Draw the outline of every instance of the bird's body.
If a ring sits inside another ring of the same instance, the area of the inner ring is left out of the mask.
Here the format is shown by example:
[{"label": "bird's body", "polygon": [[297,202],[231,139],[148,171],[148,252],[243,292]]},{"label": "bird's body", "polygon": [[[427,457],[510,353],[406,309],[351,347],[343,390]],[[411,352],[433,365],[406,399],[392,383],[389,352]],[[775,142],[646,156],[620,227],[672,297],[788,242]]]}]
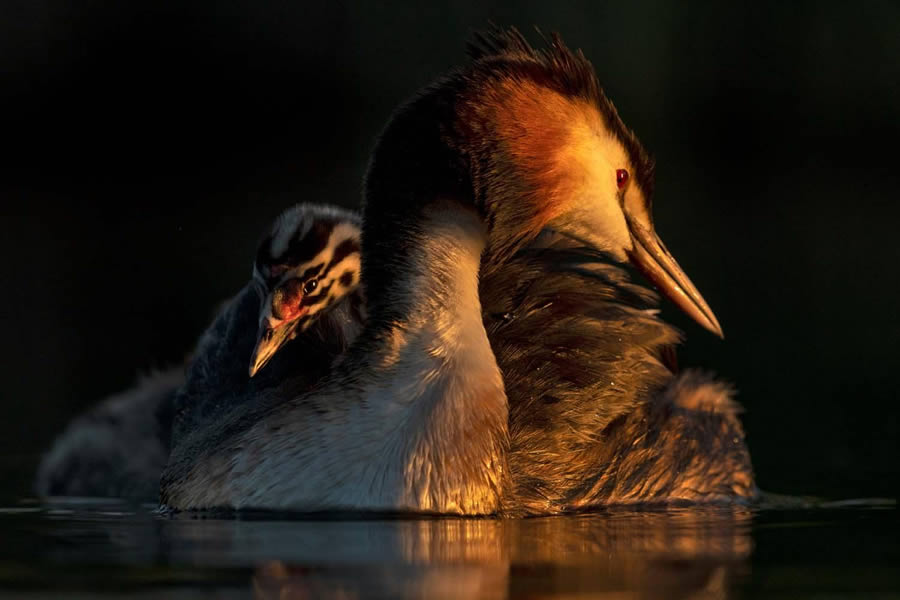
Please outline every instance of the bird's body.
[{"label": "bird's body", "polygon": [[[497,512],[504,464],[506,414],[505,403],[494,407],[486,401],[503,394],[503,386],[479,315],[477,272],[484,241],[483,227],[474,214],[447,214],[437,211],[427,235],[415,241],[424,256],[399,276],[407,279],[402,289],[412,291],[411,308],[393,328],[371,328],[371,302],[366,327],[325,380],[308,394],[292,378],[246,402],[211,436],[200,438],[185,453],[191,460],[170,462],[163,476],[162,502],[179,509],[225,506],[307,510],[338,509],[480,514]],[[442,394],[449,389],[456,396],[451,411]]]},{"label": "bird's body", "polygon": [[[649,204],[652,182],[650,161],[599,87],[589,63],[556,40],[547,51],[533,51],[515,31],[486,37],[471,66],[444,77],[395,114],[378,143],[368,172],[363,237],[363,281],[369,300],[365,327],[332,371],[310,392],[289,379],[263,393],[250,408],[234,412],[214,438],[196,439],[189,459],[168,467],[162,481],[162,501],[174,508],[247,508],[432,512],[463,515],[553,513],[615,502],[742,501],[757,493],[736,412],[724,386],[690,375],[675,378],[662,357],[678,335],[655,317],[653,296],[598,259],[637,264],[664,293],[709,330],[721,332],[714,315],[654,233]],[[539,233],[549,229],[578,244],[561,249],[533,246]]]},{"label": "bird's body", "polygon": [[481,286],[485,326],[504,379],[509,405],[509,485],[504,506],[508,514],[542,514],[581,510],[599,505],[629,503],[714,502],[748,501],[756,496],[750,459],[730,387],[694,370],[676,374],[665,362],[670,349],[679,342],[680,334],[657,316],[658,297],[651,291],[630,281],[629,275],[605,256],[558,241],[524,249],[503,267],[483,279]]},{"label": "bird's body", "polygon": [[[604,257],[583,249],[541,245],[520,250],[506,265],[480,282],[484,324],[509,398],[509,448],[501,481],[503,504],[497,511],[507,515],[546,514],[579,510],[605,504],[751,501],[757,493],[736,403],[728,386],[696,371],[675,374],[664,364],[663,353],[679,340],[679,334],[656,316],[657,297]],[[265,422],[265,414],[285,389],[269,388],[268,405],[234,411],[227,420],[212,420],[214,433],[207,429],[184,454],[192,457],[168,468],[168,477],[176,478],[205,463],[205,455],[215,453],[251,427],[274,427],[287,438],[305,435],[305,428],[321,416],[336,428],[326,435],[363,443],[343,430],[347,418],[333,408],[342,406],[339,388],[331,402],[325,397],[301,418],[293,411],[285,422]],[[204,507],[248,506],[287,509],[316,510],[321,504],[304,503],[264,486],[258,495],[245,499],[222,489],[222,473],[210,472],[197,491],[207,494]],[[263,457],[272,442],[259,428],[247,436],[264,449],[251,446],[258,459],[250,462],[253,469],[266,469]],[[301,454],[287,464],[284,478],[303,484],[308,476],[298,466],[309,460]],[[434,371],[405,375],[420,382],[436,376]],[[328,474],[342,465],[313,469]],[[594,310],[586,314],[572,310],[588,305]],[[345,479],[349,484],[360,481],[358,473]],[[396,438],[416,439],[413,431]],[[247,473],[247,482],[258,481],[253,473]],[[328,489],[328,480],[318,489]]]}]

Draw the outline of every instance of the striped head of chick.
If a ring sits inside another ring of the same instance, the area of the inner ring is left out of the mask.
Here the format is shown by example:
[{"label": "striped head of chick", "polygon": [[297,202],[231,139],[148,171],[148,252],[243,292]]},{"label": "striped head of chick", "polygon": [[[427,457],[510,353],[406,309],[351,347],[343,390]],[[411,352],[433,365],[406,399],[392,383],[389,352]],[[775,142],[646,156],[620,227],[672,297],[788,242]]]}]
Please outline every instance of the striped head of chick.
[{"label": "striped head of chick", "polygon": [[257,341],[250,360],[249,373],[252,378],[289,341],[302,332],[333,307],[348,296],[360,294],[360,219],[359,214],[332,206],[303,203],[290,208],[279,217],[259,246],[253,270],[253,280],[261,298]]}]

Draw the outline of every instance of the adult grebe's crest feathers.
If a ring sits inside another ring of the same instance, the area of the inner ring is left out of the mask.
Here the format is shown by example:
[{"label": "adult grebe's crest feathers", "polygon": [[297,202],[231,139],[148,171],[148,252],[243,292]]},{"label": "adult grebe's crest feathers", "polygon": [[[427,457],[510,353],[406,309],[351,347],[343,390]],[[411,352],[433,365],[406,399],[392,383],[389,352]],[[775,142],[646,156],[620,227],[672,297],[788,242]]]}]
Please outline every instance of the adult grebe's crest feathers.
[{"label": "adult grebe's crest feathers", "polygon": [[517,28],[513,27],[506,29],[492,23],[490,29],[486,31],[476,31],[467,43],[467,54],[472,60],[476,60],[503,55],[521,54],[533,57],[535,51]]},{"label": "adult grebe's crest feathers", "polygon": [[654,164],[650,154],[646,151],[637,137],[623,122],[615,106],[606,95],[599,83],[593,66],[580,49],[572,51],[556,32],[547,36],[539,32],[545,44],[542,48],[534,48],[514,26],[507,29],[495,26],[488,31],[475,33],[467,46],[467,54],[476,63],[483,63],[491,68],[496,68],[499,61],[506,64],[506,72],[509,76],[533,80],[568,97],[584,100],[594,105],[600,112],[609,131],[619,139],[631,159],[635,179],[644,191],[648,201],[652,197],[654,178]]},{"label": "adult grebe's crest feathers", "polygon": [[546,46],[542,48],[534,48],[516,28],[512,27],[508,29],[495,28],[487,32],[477,32],[469,43],[467,50],[473,61],[489,61],[494,60],[521,61],[523,66],[538,65],[546,69],[553,78],[554,88],[568,96],[582,97],[587,100],[608,102],[596,77],[593,66],[580,50],[574,51],[570,50],[556,32],[548,37],[541,34]]}]

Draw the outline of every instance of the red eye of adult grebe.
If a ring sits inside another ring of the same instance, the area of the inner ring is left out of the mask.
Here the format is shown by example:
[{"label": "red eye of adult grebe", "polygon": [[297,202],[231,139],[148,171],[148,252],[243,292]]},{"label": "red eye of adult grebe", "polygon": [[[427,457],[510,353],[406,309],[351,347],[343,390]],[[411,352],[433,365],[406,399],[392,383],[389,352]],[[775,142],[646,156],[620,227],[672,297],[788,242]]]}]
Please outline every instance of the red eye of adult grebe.
[{"label": "red eye of adult grebe", "polygon": [[616,174],[617,188],[622,189],[628,181],[629,175],[628,171],[624,169],[617,169]]}]

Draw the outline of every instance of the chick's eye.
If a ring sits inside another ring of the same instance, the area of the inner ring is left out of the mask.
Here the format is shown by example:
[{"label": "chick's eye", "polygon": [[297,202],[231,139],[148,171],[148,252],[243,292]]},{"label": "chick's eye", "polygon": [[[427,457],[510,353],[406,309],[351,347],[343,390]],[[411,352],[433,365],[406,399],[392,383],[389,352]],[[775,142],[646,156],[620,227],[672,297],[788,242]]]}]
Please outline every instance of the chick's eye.
[{"label": "chick's eye", "polygon": [[318,280],[314,279],[311,279],[304,284],[303,289],[303,293],[307,295],[313,292],[317,288],[318,284]]},{"label": "chick's eye", "polygon": [[627,170],[623,169],[618,169],[616,172],[616,180],[618,189],[622,189],[626,184],[629,178],[629,174]]}]

